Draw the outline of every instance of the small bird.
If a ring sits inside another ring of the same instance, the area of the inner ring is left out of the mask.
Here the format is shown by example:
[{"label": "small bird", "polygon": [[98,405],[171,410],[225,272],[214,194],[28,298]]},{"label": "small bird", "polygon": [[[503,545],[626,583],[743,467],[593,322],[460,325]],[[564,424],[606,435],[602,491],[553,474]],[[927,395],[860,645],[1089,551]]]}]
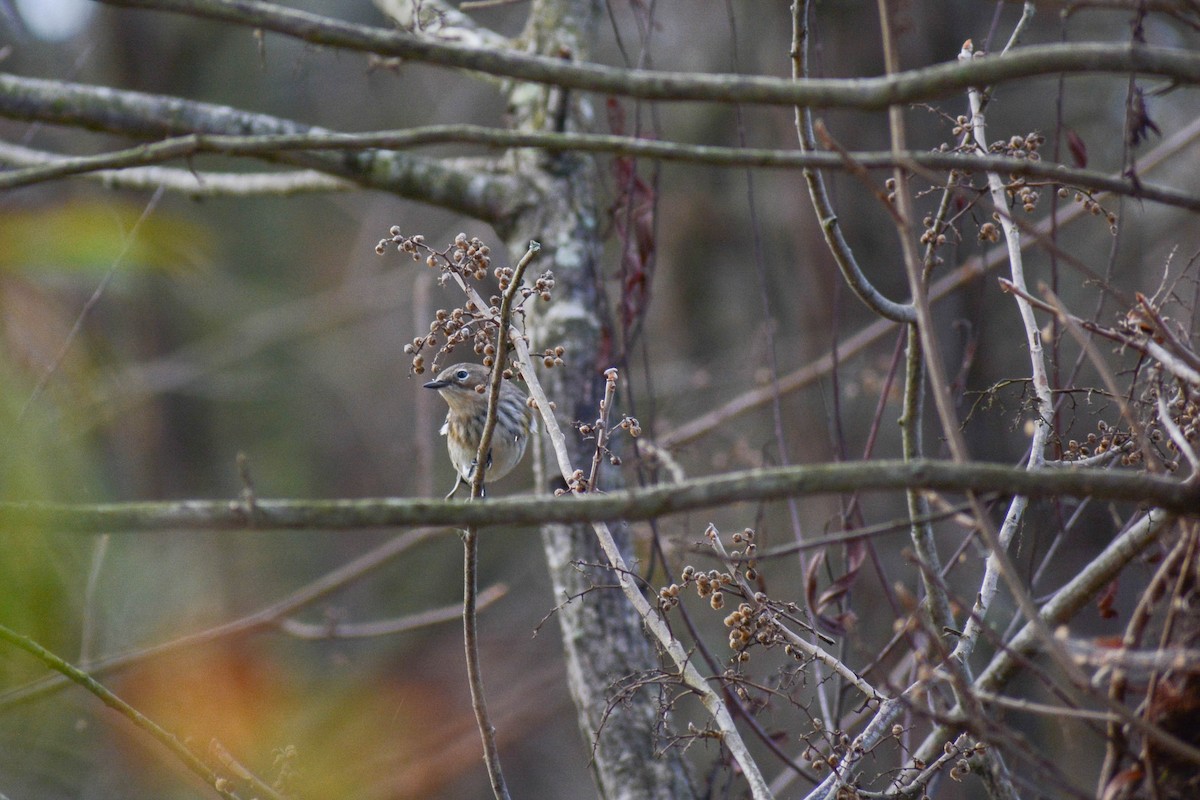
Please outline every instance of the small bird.
[{"label": "small bird", "polygon": [[[477,364],[461,363],[446,368],[435,379],[424,384],[424,388],[436,389],[450,407],[440,434],[447,436],[447,447],[452,462],[458,473],[454,486],[447,496],[447,500],[453,497],[460,485],[469,485],[477,465],[476,458],[487,415],[487,391],[491,369]],[[501,382],[497,408],[497,420],[486,462],[484,477],[488,481],[500,479],[514,468],[522,458],[531,434],[537,430],[536,420],[527,402],[527,395],[510,381],[505,380]]]}]

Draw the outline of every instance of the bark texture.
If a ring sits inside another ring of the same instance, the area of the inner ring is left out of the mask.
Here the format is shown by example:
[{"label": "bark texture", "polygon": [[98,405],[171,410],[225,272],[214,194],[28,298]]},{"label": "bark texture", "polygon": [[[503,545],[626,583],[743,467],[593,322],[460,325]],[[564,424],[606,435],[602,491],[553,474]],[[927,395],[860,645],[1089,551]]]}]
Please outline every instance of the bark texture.
[{"label": "bark texture", "polygon": [[[643,631],[641,621],[617,588],[601,588],[615,583],[604,569],[586,566],[607,563],[589,525],[556,525],[542,527],[542,540],[557,602],[573,597],[557,614],[563,640],[569,687],[577,708],[580,729],[592,752],[591,767],[602,798],[686,798],[696,796],[680,753],[659,737],[662,721],[658,693],[646,688],[627,696],[620,691],[631,678],[660,668],[658,656]],[[540,379],[556,402],[558,419],[566,431],[574,421],[595,419],[602,390],[608,337],[601,284],[602,224],[596,204],[598,175],[594,158],[589,155],[522,150],[513,154],[516,173],[528,181],[530,202],[501,231],[513,256],[523,253],[532,238],[544,245],[537,269],[553,269],[556,284],[553,301],[529,320],[534,347],[566,347],[565,366],[546,371]],[[534,4],[524,39],[536,53],[574,59],[585,58],[603,8],[592,0],[542,0]],[[510,89],[510,104],[518,130],[569,130],[591,115],[587,106],[565,90],[519,83]],[[572,461],[581,468],[591,461],[590,445],[575,438],[572,442]],[[628,550],[628,537],[621,537],[622,550]]]}]

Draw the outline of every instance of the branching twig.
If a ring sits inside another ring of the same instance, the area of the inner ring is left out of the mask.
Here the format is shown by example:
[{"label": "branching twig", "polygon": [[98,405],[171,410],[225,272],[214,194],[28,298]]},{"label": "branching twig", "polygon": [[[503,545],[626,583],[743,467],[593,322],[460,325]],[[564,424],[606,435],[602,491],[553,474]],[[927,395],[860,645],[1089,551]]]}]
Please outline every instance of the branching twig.
[{"label": "branching twig", "polygon": [[[771,402],[773,395],[771,387],[756,387],[726,402],[709,412],[656,437],[660,446],[670,449],[689,443],[717,429],[730,419]],[[1006,263],[1006,254],[1001,250],[992,250],[984,255],[970,259],[962,266],[931,284],[928,293],[929,302],[939,301],[998,266]],[[1139,167],[1142,175],[1165,164],[1200,135],[1200,118],[1172,136],[1141,160]],[[844,360],[857,355],[894,330],[895,323],[880,318],[841,342],[840,353]],[[818,380],[832,369],[833,359],[827,354],[779,379],[779,391],[786,394],[805,388]],[[1022,239],[1022,246],[1029,246],[1030,238],[1043,237],[1053,229],[1055,224],[1061,229],[1065,224],[1089,216],[1081,204],[1073,204],[1054,219],[1044,219],[1026,231],[1034,236]]]},{"label": "branching twig", "polygon": [[[1156,541],[1163,528],[1174,519],[1170,516],[1154,509],[1132,524],[1046,603],[1040,609],[1037,621],[1028,621],[1006,647],[995,655],[986,669],[976,679],[972,687],[988,692],[996,692],[1014,676],[1022,658],[1034,652],[1043,639],[1045,627],[1059,625],[1069,620],[1093,597],[1147,547]],[[954,727],[943,725],[934,730],[914,753],[914,759],[928,760],[941,751],[942,745],[953,733]],[[954,718],[961,715],[961,708],[956,708],[947,716]]]}]

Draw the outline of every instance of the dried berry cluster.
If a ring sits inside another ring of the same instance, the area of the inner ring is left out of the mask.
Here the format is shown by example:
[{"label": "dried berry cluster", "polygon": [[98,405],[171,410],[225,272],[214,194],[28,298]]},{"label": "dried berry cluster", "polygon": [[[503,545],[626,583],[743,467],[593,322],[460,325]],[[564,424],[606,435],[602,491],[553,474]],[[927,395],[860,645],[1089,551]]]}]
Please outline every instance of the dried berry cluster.
[{"label": "dried berry cluster", "polygon": [[[1176,392],[1174,398],[1167,402],[1167,408],[1172,426],[1194,452],[1200,436],[1200,407],[1195,396],[1188,397],[1182,392]],[[1179,469],[1180,445],[1175,438],[1166,434],[1163,429],[1164,425],[1158,414],[1156,405],[1155,412],[1148,426],[1150,442],[1166,453],[1162,463],[1170,473]],[[1153,391],[1163,391],[1161,388]]]},{"label": "dried berry cluster", "polygon": [[744,545],[744,549],[734,549],[729,552],[730,557],[738,561],[739,570],[747,581],[756,581],[758,577],[756,556],[757,552],[757,545],[754,541],[755,533],[752,528],[745,528],[742,532],[732,534],[731,538],[734,545]]},{"label": "dried berry cluster", "polygon": [[[1082,204],[1085,211],[1094,216],[1099,216],[1103,215],[1109,226],[1111,234],[1116,235],[1117,231],[1117,215],[1105,209],[1100,203],[1095,200],[1090,192],[1075,191],[1073,196],[1074,202]],[[1059,187],[1058,194],[1061,199],[1065,199],[1072,194],[1067,187]]]},{"label": "dried berry cluster", "polygon": [[[624,416],[618,425],[618,429],[625,430],[631,436],[635,438],[641,435],[642,431],[640,424],[636,418],[628,416]],[[603,425],[603,421],[598,419],[592,424],[578,422],[573,425],[584,438],[592,438],[599,430]]]},{"label": "dried berry cluster", "polygon": [[[404,347],[405,353],[412,356],[412,370],[419,375],[430,366],[436,371],[443,356],[449,354],[458,346],[470,342],[473,350],[486,367],[494,364],[496,332],[500,313],[501,296],[491,294],[484,309],[471,297],[482,298],[470,285],[486,280],[491,263],[490,248],[479,239],[459,232],[452,244],[440,252],[429,246],[422,235],[404,236],[398,226],[392,226],[388,237],[377,244],[376,253],[383,255],[390,245],[418,260],[424,255],[426,265],[441,272],[439,283],[443,285],[453,278],[468,293],[464,305],[451,309],[438,309],[426,335],[417,337]],[[524,316],[524,302],[535,295],[545,302],[551,299],[554,286],[554,275],[548,270],[539,276],[532,286],[522,285],[518,289],[519,299],[513,306],[514,315]],[[512,267],[497,267],[493,273],[501,292],[507,291],[515,277]],[[562,365],[564,350],[560,347],[553,350],[546,366]],[[436,349],[432,365],[427,365],[423,350]],[[506,378],[512,375],[511,369],[506,369]]]},{"label": "dried berry cluster", "polygon": [[[1076,190],[1050,181],[1032,180],[1028,177],[1013,173],[1009,175],[1005,190],[1011,208],[1019,207],[1026,213],[1031,213],[1037,209],[1043,188],[1057,186],[1058,198],[1065,199],[1074,196],[1075,202],[1083,204],[1085,211],[1094,216],[1103,216],[1115,236],[1117,217],[1098,203],[1089,192]],[[1035,162],[1041,160],[1040,148],[1045,142],[1045,137],[1036,131],[1023,135],[1015,135],[1006,140],[998,140],[987,145],[988,154]],[[939,152],[958,152],[969,155],[977,152],[969,119],[966,115],[959,115],[953,121],[952,133],[958,145],[943,144],[938,147]],[[979,241],[995,243],[1000,240],[999,214],[993,213],[990,220],[980,225],[977,237]],[[921,241],[925,245],[941,245],[945,243],[945,237],[932,218],[927,216]],[[972,172],[952,170],[948,186],[981,193],[985,190],[972,185]]]},{"label": "dried berry cluster", "polygon": [[380,255],[385,253],[389,245],[395,245],[400,252],[409,253],[414,261],[419,260],[422,253],[426,254],[425,263],[431,268],[440,269],[444,272],[455,272],[465,277],[471,277],[477,280],[485,280],[491,262],[490,255],[490,248],[477,238],[468,238],[465,233],[458,233],[453,244],[442,251],[437,251],[426,244],[424,236],[419,234],[410,237],[404,236],[399,226],[392,226],[389,231],[389,238],[382,239],[376,246],[376,253]]},{"label": "dried berry cluster", "polygon": [[[798,660],[804,657],[802,652],[790,643],[795,637],[785,633],[784,625],[787,619],[801,626],[807,625],[796,618],[801,609],[794,603],[778,604],[761,591],[751,594],[746,581],[758,580],[758,570],[755,559],[757,549],[752,528],[732,535],[732,542],[742,548],[730,550],[728,556],[733,562],[733,571],[699,570],[689,564],[681,570],[680,581],[661,588],[658,594],[660,608],[665,614],[679,604],[682,592],[693,585],[698,596],[707,599],[712,610],[721,610],[725,607],[726,595],[731,594],[744,600],[722,620],[728,631],[728,642],[735,663],[746,663],[750,657],[750,650],[755,646],[770,648],[782,645],[786,654]],[[716,532],[710,527],[710,536]]]},{"label": "dried berry cluster", "polygon": [[[952,741],[946,743],[943,748],[943,756],[938,758],[935,766],[940,766],[954,760],[954,765],[949,772],[949,777],[956,781],[960,781],[968,774],[972,772],[972,763],[982,757],[989,747],[985,742],[966,742],[964,747]],[[924,771],[929,766],[923,759],[913,757],[911,770]],[[899,741],[906,730],[902,725],[897,724],[893,726],[891,731],[893,738]],[[907,783],[909,776],[901,775],[899,785],[916,787],[916,783]],[[916,796],[910,794],[906,792],[906,796]]]},{"label": "dried berry cluster", "polygon": [[[804,760],[815,773],[820,773],[827,768],[837,769],[845,757],[852,755],[857,758],[863,754],[864,748],[858,743],[854,741],[844,732],[840,730],[833,730],[827,738],[832,744],[831,752],[827,755],[823,755],[817,748],[811,745],[805,748],[802,754]],[[857,800],[861,795],[850,786],[845,786],[849,793],[838,792],[837,799]],[[820,720],[816,718],[814,722],[818,723],[818,729]]]},{"label": "dried berry cluster", "polygon": [[1035,131],[1023,136],[1015,135],[1004,141],[993,142],[988,147],[988,151],[993,154],[1032,161],[1039,161],[1041,157],[1037,150],[1045,141],[1045,137]]},{"label": "dried berry cluster", "polygon": [[[773,611],[765,605],[760,605],[756,608],[744,601],[732,612],[724,618],[723,622],[729,630],[729,646],[736,654],[737,661],[744,662],[749,660],[748,648],[755,644],[768,647],[778,644],[784,644],[790,655],[796,656],[779,631],[776,617]],[[761,599],[765,602],[766,598],[764,594]]]},{"label": "dried berry cluster", "polygon": [[[430,323],[429,332],[426,336],[414,338],[412,342],[405,345],[404,352],[413,356],[412,365],[413,371],[419,374],[425,371],[425,358],[420,351],[426,348],[440,347],[434,361],[435,372],[442,355],[450,353],[456,346],[471,340],[475,354],[484,356],[486,365],[490,366],[495,350],[494,339],[490,330],[491,313],[480,314],[472,303],[468,302],[465,307],[457,307],[451,310],[439,309],[435,312],[435,319]],[[438,336],[444,336],[444,343]]]},{"label": "dried berry cluster", "polygon": [[1200,380],[1195,379],[1195,365],[1200,363],[1200,358],[1192,345],[1189,328],[1174,321],[1154,298],[1137,293],[1135,305],[1118,320],[1115,332],[1127,345],[1138,350],[1152,361],[1138,372],[1142,387],[1138,395],[1141,423],[1148,441],[1135,454],[1131,450],[1127,463],[1138,463],[1134,459],[1155,451],[1166,471],[1173,472],[1178,470],[1181,456],[1192,462],[1197,460],[1196,445],[1200,440]]},{"label": "dried berry cluster", "polygon": [[722,588],[735,586],[735,577],[729,572],[722,572],[714,569],[707,572],[697,570],[689,564],[683,568],[681,575],[682,585],[674,583],[659,590],[660,609],[665,612],[670,610],[679,604],[681,591],[694,583],[699,598],[708,599],[712,608],[717,611],[723,608],[725,600]]},{"label": "dried berry cluster", "polygon": [[1195,364],[1200,364],[1200,358],[1191,345],[1189,330],[1166,315],[1156,300],[1136,292],[1137,303],[1121,316],[1114,328],[1095,327],[1107,337],[1142,354],[1143,360],[1134,375],[1139,388],[1132,392],[1138,401],[1131,406],[1136,416],[1125,431],[1100,420],[1096,432],[1088,433],[1083,440],[1071,439],[1064,447],[1063,460],[1075,461],[1089,459],[1135,466],[1155,458],[1167,472],[1179,469],[1181,456],[1190,462],[1197,461],[1196,443],[1200,441],[1200,379],[1195,379]]},{"label": "dried berry cluster", "polygon": [[555,496],[561,496],[567,494],[586,494],[588,491],[589,483],[587,477],[582,469],[576,469],[567,481],[567,489],[560,488],[555,490]]},{"label": "dried berry cluster", "polygon": [[[989,153],[1031,161],[1039,161],[1041,157],[1037,149],[1046,141],[1042,135],[1035,133],[1030,133],[1024,136],[1013,136],[1008,141],[994,142],[988,147]],[[1005,189],[1010,205],[1020,205],[1025,213],[1031,213],[1036,209],[1040,195],[1036,188],[1028,183],[1028,178],[1011,173]]]},{"label": "dried berry cluster", "polygon": [[972,761],[983,754],[987,749],[987,745],[979,741],[972,746],[965,749],[961,748],[953,742],[949,741],[944,746],[944,752],[947,758],[956,760],[949,773],[949,777],[957,782],[961,782],[965,776],[972,771]]},{"label": "dried berry cluster", "polygon": [[548,368],[564,365],[563,357],[565,353],[565,349],[562,345],[557,347],[543,351],[542,355],[543,361],[543,365]]},{"label": "dried berry cluster", "polygon": [[1134,447],[1134,443],[1129,433],[1110,426],[1103,420],[1097,422],[1097,432],[1089,432],[1082,442],[1075,439],[1068,440],[1063,456],[1063,460],[1074,461],[1117,451],[1121,452],[1121,463],[1126,466],[1139,463],[1142,459],[1141,452]]}]

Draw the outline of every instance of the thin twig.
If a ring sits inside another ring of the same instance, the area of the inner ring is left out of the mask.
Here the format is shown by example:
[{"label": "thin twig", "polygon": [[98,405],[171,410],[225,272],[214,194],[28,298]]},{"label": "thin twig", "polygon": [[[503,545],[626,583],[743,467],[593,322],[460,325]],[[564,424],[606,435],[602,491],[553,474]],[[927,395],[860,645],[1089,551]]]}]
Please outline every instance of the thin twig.
[{"label": "thin twig", "polygon": [[165,730],[110,691],[87,673],[68,663],[29,638],[15,632],[5,626],[0,625],[0,638],[32,655],[49,668],[56,671],[93,694],[105,704],[119,713],[139,728],[145,731],[167,748],[190,770],[200,777],[204,783],[228,800],[238,800],[239,796],[229,788],[228,781],[217,774],[173,734]]},{"label": "thin twig", "polygon": [[[814,168],[805,168],[804,175],[811,200],[827,245],[847,284],[864,303],[883,318],[899,322],[911,322],[916,318],[911,304],[896,303],[879,292],[862,271],[854,254],[843,234],[821,173]],[[808,68],[808,2],[795,2],[793,6],[792,75],[794,81],[811,81]],[[812,108],[797,106],[794,113],[798,139],[803,153],[816,154]],[[846,161],[843,154],[838,154],[847,167],[856,163]]]},{"label": "thin twig", "polygon": [[[478,644],[478,526],[468,524],[463,531],[464,557],[464,598],[463,602],[464,642],[472,704],[484,749],[484,756],[493,792],[497,800],[508,800],[509,794],[502,772],[494,727],[491,723],[484,692]],[[504,293],[497,318],[496,350],[488,390],[486,416],[471,478],[471,501],[482,499],[493,434],[497,423],[499,398],[510,338],[508,334],[514,301],[525,270],[540,250],[540,243],[532,240],[524,257],[519,261],[510,284]],[[479,305],[481,311],[487,306]]]},{"label": "thin twig", "polygon": [[[392,635],[446,622],[461,617],[463,607],[457,603],[451,606],[427,610],[402,617],[383,621],[349,623],[336,619],[321,623],[307,623],[291,618],[280,620],[278,624],[279,629],[295,638],[311,640],[324,640],[378,637]],[[502,583],[490,587],[479,593],[476,599],[476,611],[482,610],[504,597],[508,592],[508,587]]]},{"label": "thin twig", "polygon": [[598,492],[598,485],[599,471],[609,436],[609,423],[612,405],[614,401],[617,378],[617,371],[614,367],[605,371],[606,382],[604,395],[600,402],[600,414],[595,430],[595,445],[592,462],[587,484],[587,492]]},{"label": "thin twig", "polygon": [[[938,419],[953,460],[960,465],[969,461],[969,454],[950,394],[950,386],[937,336],[928,295],[928,276],[909,230],[915,214],[906,171],[898,167],[893,171],[895,205],[898,213],[897,232],[916,316],[917,333]],[[1013,584],[1014,593],[1020,592],[1014,575],[979,498],[974,493],[968,493],[968,500],[978,524],[979,533],[997,561],[999,572]],[[898,72],[899,64],[891,11],[887,0],[878,0],[885,65],[888,75]],[[891,106],[888,110],[889,131],[892,150],[897,153],[907,149],[903,107]],[[968,708],[971,703],[955,682],[952,686],[959,706]]]},{"label": "thin twig", "polygon": [[[473,500],[482,497],[492,439],[497,422],[500,390],[511,338],[508,334],[511,321],[514,299],[520,288],[524,272],[542,248],[539,242],[531,241],[525,254],[518,263],[508,288],[503,294],[496,323],[497,329],[496,351],[489,380],[487,413],[478,448],[476,460],[477,468],[473,471],[471,485]],[[481,305],[480,311],[486,309],[487,305]]]},{"label": "thin twig", "polygon": [[111,539],[111,533],[105,532],[100,534],[93,545],[90,564],[84,592],[81,629],[79,663],[81,667],[86,669],[90,663],[95,649],[96,633],[98,622],[98,612],[96,598],[99,583]]},{"label": "thin twig", "polygon": [[170,158],[158,158],[159,154],[143,146],[94,156],[74,157],[32,149],[0,141],[0,163],[23,167],[5,171],[0,178],[0,185],[9,180],[13,186],[24,186],[65,177],[76,176],[95,180],[110,188],[155,190],[159,187],[194,198],[216,196],[289,196],[304,193],[353,191],[359,188],[354,182],[309,169],[280,172],[239,173],[204,171],[194,169],[152,166]]},{"label": "thin twig", "polygon": [[[728,420],[769,403],[773,395],[771,387],[757,387],[726,402],[703,415],[678,426],[657,437],[660,446],[670,449],[677,448],[722,427]],[[939,301],[1007,261],[1004,250],[993,249],[982,255],[971,258],[962,266],[931,284],[928,291],[929,302]],[[1140,169],[1143,174],[1162,166],[1200,136],[1199,118],[1161,144],[1141,160]],[[891,333],[896,323],[879,318],[841,343],[841,356],[847,359],[864,351],[883,337]],[[780,391],[785,393],[795,392],[816,382],[832,368],[832,358],[826,354],[795,371],[780,378]],[[1044,236],[1058,226],[1084,218],[1091,218],[1080,203],[1073,204],[1055,219],[1047,218],[1030,227],[1021,226],[1031,237],[1022,239],[1022,246],[1033,244],[1029,239]]]},{"label": "thin twig", "polygon": [[156,190],[147,203],[142,212],[124,238],[121,249],[114,258],[93,292],[80,310],[54,358],[46,367],[18,414],[18,421],[23,420],[35,401],[39,398],[67,354],[71,346],[81,331],[84,321],[103,296],[109,283],[137,238],[142,225],[156,208],[165,190],[160,186]]},{"label": "thin twig", "polygon": [[[1030,304],[1018,292],[1015,297],[1025,333],[1031,366],[1032,383],[1037,404],[1033,411],[1034,427],[1026,469],[1035,470],[1044,467],[1044,452],[1050,432],[1049,416],[1053,405],[1043,352],[1040,330]],[[985,562],[985,568],[970,617],[952,655],[959,663],[966,663],[979,639],[981,627],[999,586],[1001,565],[999,552],[991,551]],[[1022,292],[1026,291],[1020,231],[1009,214],[1005,187],[998,173],[989,170],[986,175],[994,209],[999,216],[1005,239],[1013,286]],[[972,87],[968,92],[972,138],[975,152],[985,152],[987,139],[982,90]],[[1025,516],[1029,498],[1019,495],[1013,498],[996,535],[1000,548],[1007,548]],[[971,61],[974,53],[965,45],[959,56],[961,61]],[[1027,19],[1023,13],[1020,25]]]},{"label": "thin twig", "polygon": [[[267,629],[294,613],[326,597],[388,563],[421,542],[444,531],[431,528],[419,528],[397,536],[289,594],[282,599],[246,616],[208,629],[185,635],[169,641],[98,659],[88,665],[88,674],[99,677],[158,656],[224,638],[243,635]],[[66,686],[66,677],[55,675],[0,694],[0,710],[42,696]]]},{"label": "thin twig", "polygon": [[209,751],[218,762],[231,774],[237,778],[247,782],[255,793],[269,800],[286,800],[286,795],[282,794],[269,785],[234,757],[220,741],[214,738],[209,743]]}]

